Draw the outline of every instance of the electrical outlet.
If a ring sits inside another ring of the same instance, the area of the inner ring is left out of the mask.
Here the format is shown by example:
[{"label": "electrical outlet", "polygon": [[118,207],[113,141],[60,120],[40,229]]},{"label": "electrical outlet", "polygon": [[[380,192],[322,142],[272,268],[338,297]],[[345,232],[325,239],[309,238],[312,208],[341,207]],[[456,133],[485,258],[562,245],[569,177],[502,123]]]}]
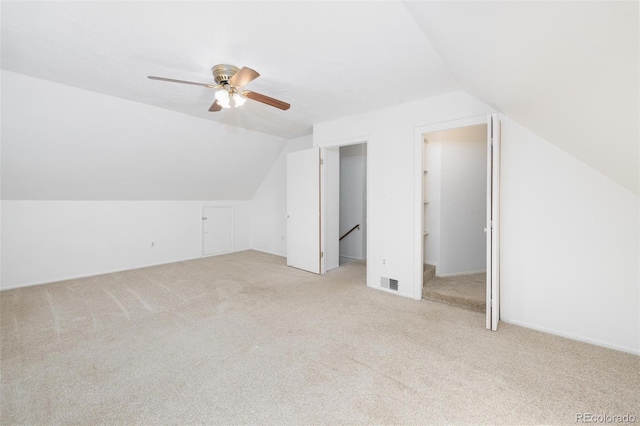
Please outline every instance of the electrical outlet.
[{"label": "electrical outlet", "polygon": [[152,241],[150,244],[151,247],[155,247],[156,243]]},{"label": "electrical outlet", "polygon": [[384,258],[382,260],[382,266],[387,266],[387,260],[388,259]]}]

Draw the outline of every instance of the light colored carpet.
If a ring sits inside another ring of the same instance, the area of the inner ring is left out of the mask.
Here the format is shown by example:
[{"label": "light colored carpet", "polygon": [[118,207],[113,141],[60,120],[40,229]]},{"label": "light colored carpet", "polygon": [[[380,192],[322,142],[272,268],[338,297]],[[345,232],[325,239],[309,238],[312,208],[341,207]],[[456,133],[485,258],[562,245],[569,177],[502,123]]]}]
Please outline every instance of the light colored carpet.
[{"label": "light colored carpet", "polygon": [[575,423],[575,413],[639,415],[639,357],[502,323],[499,333],[484,330],[484,315],[434,302],[411,300],[367,288],[363,263],[351,263],[321,277],[285,266],[283,258],[252,251],[1,292],[1,424],[33,424],[500,424]]},{"label": "light colored carpet", "polygon": [[425,282],[423,289],[423,298],[438,301],[484,313],[486,308],[486,273],[473,274],[445,277],[435,277]]}]

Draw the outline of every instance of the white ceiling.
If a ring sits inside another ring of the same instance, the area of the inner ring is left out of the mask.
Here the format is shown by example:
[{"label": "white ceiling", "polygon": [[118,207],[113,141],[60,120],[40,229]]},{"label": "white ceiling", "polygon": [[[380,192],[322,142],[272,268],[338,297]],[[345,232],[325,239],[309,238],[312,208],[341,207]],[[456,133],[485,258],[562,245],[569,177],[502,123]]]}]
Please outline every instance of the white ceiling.
[{"label": "white ceiling", "polygon": [[[457,84],[401,2],[152,2],[10,2],[2,1],[2,68],[7,70],[96,92],[131,100],[282,137],[291,138],[311,133],[312,124],[458,89]],[[246,88],[292,103],[291,110],[283,111],[250,101],[243,108],[212,113],[207,111],[213,100],[213,89],[147,80],[146,75],[152,75],[208,83],[212,82],[211,67],[220,63],[251,67],[262,75]]]},{"label": "white ceiling", "polygon": [[[638,2],[499,2],[361,1],[157,2],[59,2],[1,1],[1,67],[6,70],[194,116],[287,139],[310,133],[314,124],[455,90],[463,89],[638,194],[638,88]],[[212,81],[210,67],[219,63],[248,66],[263,74],[246,88],[290,102],[291,110],[283,111],[250,101],[240,109],[211,113],[207,111],[214,98],[212,89],[147,80],[147,74],[208,83]],[[248,194],[259,184],[258,174],[246,190]]]}]

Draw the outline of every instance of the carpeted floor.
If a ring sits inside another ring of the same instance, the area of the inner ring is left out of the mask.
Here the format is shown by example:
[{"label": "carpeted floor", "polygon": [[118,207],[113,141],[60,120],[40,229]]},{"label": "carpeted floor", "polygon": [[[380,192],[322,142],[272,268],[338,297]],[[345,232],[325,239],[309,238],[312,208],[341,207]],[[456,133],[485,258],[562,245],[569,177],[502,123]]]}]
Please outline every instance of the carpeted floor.
[{"label": "carpeted floor", "polygon": [[425,282],[423,289],[423,298],[436,301],[447,303],[451,305],[465,308],[484,313],[486,309],[486,273],[473,274],[444,277],[435,277]]},{"label": "carpeted floor", "polygon": [[577,413],[634,415],[639,419],[640,357],[505,324],[496,333],[484,330],[484,314],[424,300],[415,301],[367,288],[363,263],[350,263],[321,277],[285,266],[283,258],[252,251],[1,292],[1,402],[0,424],[275,424],[575,424]]}]

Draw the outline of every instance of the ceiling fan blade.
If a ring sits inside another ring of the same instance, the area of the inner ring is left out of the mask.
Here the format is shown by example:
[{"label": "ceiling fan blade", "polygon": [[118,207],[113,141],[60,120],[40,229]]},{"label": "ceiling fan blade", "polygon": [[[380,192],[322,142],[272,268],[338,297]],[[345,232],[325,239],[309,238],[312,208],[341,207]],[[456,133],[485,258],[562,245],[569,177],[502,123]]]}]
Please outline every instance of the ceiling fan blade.
[{"label": "ceiling fan blade", "polygon": [[270,97],[262,94],[250,91],[244,91],[243,93],[247,98],[278,108],[282,110],[287,110],[290,108],[290,104]]},{"label": "ceiling fan blade", "polygon": [[216,85],[212,84],[208,84],[181,80],[167,78],[154,76],[148,76],[147,78],[154,80],[164,81],[169,82],[185,84],[193,85],[202,86],[210,88],[216,88]]},{"label": "ceiling fan blade", "polygon": [[209,109],[210,112],[216,112],[221,110],[222,108],[222,106],[215,100]]},{"label": "ceiling fan blade", "polygon": [[260,76],[260,74],[254,70],[247,67],[243,67],[235,74],[229,79],[229,84],[236,87],[241,87],[247,84],[253,80]]}]

